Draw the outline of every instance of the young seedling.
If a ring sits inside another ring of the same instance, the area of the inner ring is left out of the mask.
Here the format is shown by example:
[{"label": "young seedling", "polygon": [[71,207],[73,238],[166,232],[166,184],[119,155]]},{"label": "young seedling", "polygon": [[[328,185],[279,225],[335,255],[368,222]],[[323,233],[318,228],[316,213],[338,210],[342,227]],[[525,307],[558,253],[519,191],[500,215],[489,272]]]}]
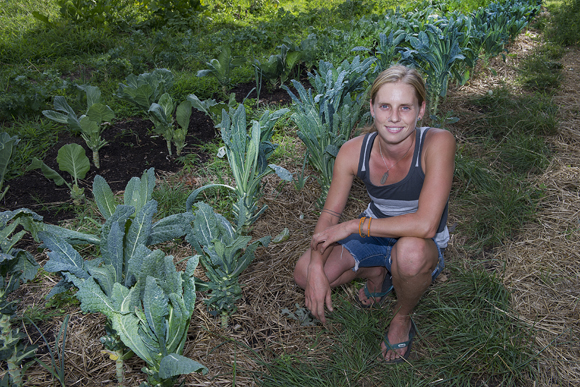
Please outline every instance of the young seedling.
[{"label": "young seedling", "polygon": [[108,143],[101,137],[103,131],[115,115],[110,107],[100,102],[101,92],[97,86],[77,86],[86,93],[87,107],[86,113],[78,117],[73,109],[69,106],[64,97],[60,96],[55,97],[54,102],[54,107],[56,111],[52,110],[44,110],[42,113],[48,118],[60,123],[68,124],[72,130],[80,132],[88,147],[93,153],[93,163],[96,168],[100,168],[99,150]]},{"label": "young seedling", "polygon": [[68,182],[57,172],[49,167],[43,162],[35,157],[26,170],[40,169],[46,178],[54,181],[57,186],[66,184],[70,191],[71,198],[75,204],[80,204],[84,198],[84,188],[79,188],[78,180],[83,179],[90,168],[90,164],[83,147],[77,144],[67,144],[60,148],[58,152],[57,159],[58,164],[61,171],[67,172],[74,178],[73,185]]}]

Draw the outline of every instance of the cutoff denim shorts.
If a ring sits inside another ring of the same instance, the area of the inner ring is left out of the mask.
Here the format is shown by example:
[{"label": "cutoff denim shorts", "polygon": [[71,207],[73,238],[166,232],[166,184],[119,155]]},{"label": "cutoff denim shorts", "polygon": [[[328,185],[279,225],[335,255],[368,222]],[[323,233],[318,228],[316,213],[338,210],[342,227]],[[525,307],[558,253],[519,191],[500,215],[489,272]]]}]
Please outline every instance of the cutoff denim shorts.
[{"label": "cutoff denim shorts", "polygon": [[[379,266],[386,267],[389,272],[391,272],[391,266],[392,262],[391,255],[392,248],[398,240],[394,238],[372,237],[367,237],[363,238],[357,234],[351,234],[350,236],[337,242],[350,252],[355,261],[355,265],[353,269],[355,272],[361,267],[368,267]],[[437,247],[439,256],[439,261],[436,268],[432,273],[432,281],[442,272],[444,266],[444,260],[443,255],[444,249],[440,248],[434,240]]]}]

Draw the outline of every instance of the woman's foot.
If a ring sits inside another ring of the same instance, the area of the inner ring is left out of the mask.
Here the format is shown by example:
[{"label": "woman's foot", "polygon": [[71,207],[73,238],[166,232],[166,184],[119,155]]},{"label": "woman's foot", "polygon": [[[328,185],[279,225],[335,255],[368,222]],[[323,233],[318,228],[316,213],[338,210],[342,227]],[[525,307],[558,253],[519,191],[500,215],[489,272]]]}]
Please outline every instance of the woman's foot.
[{"label": "woman's foot", "polygon": [[381,344],[381,349],[384,359],[389,363],[396,363],[401,362],[409,357],[411,346],[415,333],[414,324],[409,316],[400,317],[396,316],[390,323],[385,339]]},{"label": "woman's foot", "polygon": [[371,307],[376,303],[380,303],[384,296],[393,290],[391,275],[385,268],[376,268],[367,278],[367,282],[364,287],[359,290],[359,302],[362,307],[366,308]]}]

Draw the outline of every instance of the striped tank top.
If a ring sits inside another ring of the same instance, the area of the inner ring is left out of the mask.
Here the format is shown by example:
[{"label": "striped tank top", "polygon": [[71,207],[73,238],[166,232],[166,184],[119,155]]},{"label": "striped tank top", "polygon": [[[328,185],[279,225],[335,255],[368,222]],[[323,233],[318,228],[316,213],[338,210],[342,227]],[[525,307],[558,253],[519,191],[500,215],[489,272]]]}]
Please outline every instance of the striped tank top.
[{"label": "striped tank top", "polygon": [[[384,218],[417,212],[418,202],[425,176],[421,166],[421,155],[425,136],[429,129],[428,127],[416,128],[416,140],[411,167],[406,177],[396,183],[383,186],[375,186],[370,179],[369,168],[370,154],[375,139],[378,133],[376,132],[365,135],[361,149],[357,175],[364,183],[371,201],[363,215],[375,218]],[[443,212],[436,235],[434,239],[440,248],[446,248],[449,238],[449,233],[446,224],[448,213],[448,203]]]}]

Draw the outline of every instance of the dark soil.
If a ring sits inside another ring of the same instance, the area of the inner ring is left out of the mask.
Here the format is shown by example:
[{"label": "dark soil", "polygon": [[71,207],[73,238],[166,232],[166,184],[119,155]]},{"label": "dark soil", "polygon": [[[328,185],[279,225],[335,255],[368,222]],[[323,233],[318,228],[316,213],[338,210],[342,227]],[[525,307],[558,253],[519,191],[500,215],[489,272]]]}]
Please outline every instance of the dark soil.
[{"label": "dark soil", "polygon": [[[103,176],[114,192],[123,190],[130,179],[135,176],[140,177],[145,170],[154,167],[156,172],[178,172],[183,165],[175,158],[175,148],[173,157],[169,156],[165,139],[161,137],[152,137],[153,122],[143,118],[135,117],[130,119],[116,122],[101,134],[108,144],[99,151],[101,168],[97,170],[92,163],[92,153],[86,146],[82,138],[65,132],[59,134],[58,143],[48,151],[43,161],[54,170],[59,171],[56,159],[58,151],[63,145],[74,143],[82,145],[91,161],[91,169],[79,185],[85,189],[85,195],[91,197],[92,181],[97,174]],[[68,187],[55,185],[53,181],[46,179],[38,169],[9,181],[10,188],[0,206],[1,210],[13,210],[24,207],[32,210],[44,217],[44,222],[55,224],[62,220],[74,218],[75,214],[70,197]],[[182,155],[197,154],[197,162],[202,164],[210,157],[198,146],[218,139],[219,135],[211,120],[203,113],[193,109],[186,141],[187,145],[182,151]],[[290,103],[290,98],[287,92],[280,88],[273,91],[262,90],[260,97],[261,103],[277,105]],[[249,83],[239,85],[231,91],[236,93],[236,101],[241,102],[256,84]],[[62,171],[61,176],[69,181],[70,175]],[[248,98],[256,98],[255,91],[250,94]]]}]

